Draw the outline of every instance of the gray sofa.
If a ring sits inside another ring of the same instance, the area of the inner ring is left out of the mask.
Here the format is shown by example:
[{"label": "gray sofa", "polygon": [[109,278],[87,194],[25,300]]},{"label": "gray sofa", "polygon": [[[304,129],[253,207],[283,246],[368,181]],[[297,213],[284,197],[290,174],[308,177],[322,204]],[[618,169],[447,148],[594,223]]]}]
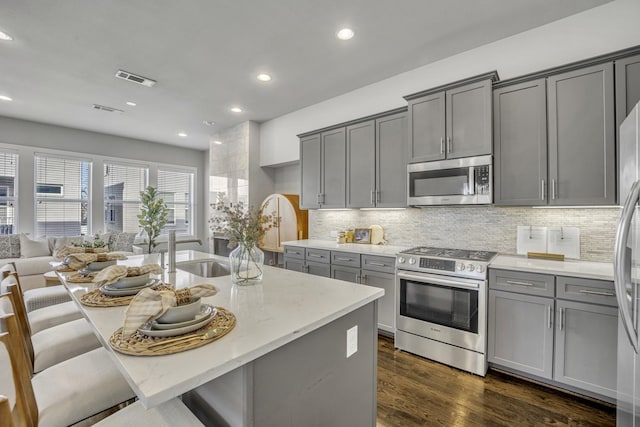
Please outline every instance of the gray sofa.
[{"label": "gray sofa", "polygon": [[[70,237],[50,237],[33,241],[23,235],[14,234],[10,235],[0,235],[0,267],[10,262],[14,262],[19,276],[23,291],[45,286],[44,273],[53,270],[50,262],[64,260],[60,255],[62,248],[76,242],[80,242],[86,238],[82,236]],[[123,233],[111,233],[100,236],[101,240],[108,242],[110,251],[117,252],[133,253],[133,244],[135,233]],[[93,238],[88,236],[88,240]]]}]

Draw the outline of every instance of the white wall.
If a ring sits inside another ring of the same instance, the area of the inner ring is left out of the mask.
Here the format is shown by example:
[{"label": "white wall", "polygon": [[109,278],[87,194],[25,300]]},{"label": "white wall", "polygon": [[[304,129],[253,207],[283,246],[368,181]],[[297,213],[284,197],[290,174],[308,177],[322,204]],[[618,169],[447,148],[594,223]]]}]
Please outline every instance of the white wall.
[{"label": "white wall", "polygon": [[[196,170],[195,232],[197,237],[204,240],[209,235],[203,207],[206,203],[204,188],[204,177],[209,175],[205,171],[206,152],[146,141],[17,119],[0,116],[0,144],[7,144],[16,147],[21,157],[19,173],[19,227],[21,232],[33,232],[33,184],[34,180],[33,161],[33,153],[40,151],[45,152],[67,153],[79,157],[91,158],[94,170],[102,171],[105,159],[118,159],[131,162],[160,164],[190,167]],[[96,195],[102,195],[103,186],[102,173],[94,173],[92,181],[92,226],[94,232],[103,229],[103,201]],[[150,180],[156,180],[155,176],[150,176]],[[184,246],[179,249],[189,248]]]},{"label": "white wall", "polygon": [[407,105],[402,96],[493,70],[497,70],[502,80],[635,46],[640,44],[640,0],[617,0],[607,4],[543,26],[442,60],[392,77],[345,94],[263,123],[260,130],[261,149],[260,165],[273,166],[299,161],[298,134]]}]

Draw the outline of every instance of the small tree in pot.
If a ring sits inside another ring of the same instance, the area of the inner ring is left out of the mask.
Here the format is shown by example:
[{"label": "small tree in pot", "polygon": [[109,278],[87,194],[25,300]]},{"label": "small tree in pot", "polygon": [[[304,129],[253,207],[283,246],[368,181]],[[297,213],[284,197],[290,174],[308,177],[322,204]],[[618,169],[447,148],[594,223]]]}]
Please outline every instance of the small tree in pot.
[{"label": "small tree in pot", "polygon": [[148,253],[152,253],[157,245],[156,240],[165,224],[167,223],[168,213],[167,206],[162,198],[160,198],[155,188],[149,185],[145,190],[140,192],[141,204],[141,213],[137,215],[141,227],[147,235],[148,241]]}]

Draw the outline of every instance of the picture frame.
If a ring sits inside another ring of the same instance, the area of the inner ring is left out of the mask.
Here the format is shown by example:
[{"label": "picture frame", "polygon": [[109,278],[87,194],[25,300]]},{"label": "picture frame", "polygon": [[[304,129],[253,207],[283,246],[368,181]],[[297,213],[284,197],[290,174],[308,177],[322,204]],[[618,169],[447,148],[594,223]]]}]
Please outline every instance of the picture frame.
[{"label": "picture frame", "polygon": [[369,228],[355,228],[354,233],[354,243],[370,244],[371,242],[371,229]]}]

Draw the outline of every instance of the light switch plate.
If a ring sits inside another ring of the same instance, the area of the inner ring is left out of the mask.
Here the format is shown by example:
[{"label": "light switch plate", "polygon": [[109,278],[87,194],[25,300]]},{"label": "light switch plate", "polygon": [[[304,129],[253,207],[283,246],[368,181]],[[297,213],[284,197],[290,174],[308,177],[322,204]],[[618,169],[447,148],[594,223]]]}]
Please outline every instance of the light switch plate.
[{"label": "light switch plate", "polygon": [[358,327],[357,325],[347,330],[347,338],[346,353],[346,357],[348,358],[357,352],[358,348]]}]

